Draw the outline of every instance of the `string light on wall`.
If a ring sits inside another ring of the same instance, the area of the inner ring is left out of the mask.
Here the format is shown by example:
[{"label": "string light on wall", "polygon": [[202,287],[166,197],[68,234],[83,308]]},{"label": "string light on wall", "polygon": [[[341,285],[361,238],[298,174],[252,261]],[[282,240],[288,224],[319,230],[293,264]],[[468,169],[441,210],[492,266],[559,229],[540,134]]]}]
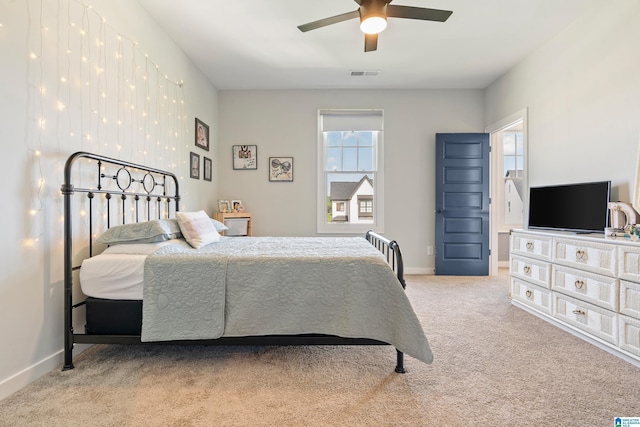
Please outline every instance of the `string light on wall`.
[{"label": "string light on wall", "polygon": [[[155,162],[156,167],[172,171],[178,168],[178,158],[184,158],[179,167],[188,167],[188,156],[184,154],[189,132],[185,111],[184,84],[183,80],[173,80],[146,54],[141,54],[141,47],[138,42],[112,25],[91,5],[81,0],[60,0],[53,2],[42,0],[27,0],[29,37],[27,54],[29,58],[29,117],[33,127],[28,131],[27,146],[32,154],[34,175],[31,205],[28,209],[32,222],[31,241],[36,242],[42,235],[44,219],[41,214],[43,202],[58,205],[47,210],[60,209],[59,182],[66,157],[73,151],[90,151],[113,157],[126,157],[128,161],[145,164]],[[85,177],[72,177],[80,186]],[[0,29],[6,28],[0,22]]]}]

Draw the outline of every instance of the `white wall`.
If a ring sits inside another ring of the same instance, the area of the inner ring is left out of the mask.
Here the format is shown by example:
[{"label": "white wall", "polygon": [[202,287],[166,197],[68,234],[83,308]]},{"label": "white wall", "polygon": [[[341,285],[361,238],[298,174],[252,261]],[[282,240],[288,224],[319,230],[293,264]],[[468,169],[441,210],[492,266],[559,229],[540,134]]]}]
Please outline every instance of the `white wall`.
[{"label": "white wall", "polygon": [[[225,199],[241,199],[247,211],[253,213],[253,235],[316,236],[316,171],[317,113],[319,109],[347,109],[370,108],[384,110],[385,190],[385,235],[397,240],[402,247],[408,272],[424,273],[433,272],[435,257],[427,255],[427,245],[434,245],[435,134],[439,132],[482,132],[484,128],[483,104],[483,92],[478,90],[280,90],[276,91],[219,91],[220,130],[219,135],[220,176],[219,195]],[[294,179],[292,183],[268,182],[268,156],[294,156]],[[232,148],[236,144],[257,144],[258,170],[233,170],[231,162]]]},{"label": "white wall", "polygon": [[[91,7],[84,8],[82,2],[71,0],[48,1],[22,0],[0,2],[0,49],[2,60],[0,71],[0,113],[1,145],[0,168],[2,172],[4,209],[0,210],[0,222],[5,223],[0,253],[0,399],[61,364],[63,304],[63,259],[62,210],[60,188],[64,163],[69,154],[82,150],[171,170],[181,177],[182,208],[192,210],[203,208],[212,211],[217,195],[217,91],[137,3],[127,0],[85,0]],[[190,180],[188,168],[189,150],[208,156],[214,160],[213,182]],[[206,152],[193,146],[195,116],[210,125],[212,151]],[[165,90],[169,104],[174,99],[185,104],[161,106],[157,96]],[[156,127],[144,117],[152,117],[157,107],[162,124]],[[167,84],[160,88],[166,77],[171,82],[185,81],[183,87]],[[149,76],[154,86],[145,90],[143,75]],[[152,96],[151,105],[144,107],[146,94]],[[150,110],[149,116],[141,115],[145,107]],[[119,49],[125,56],[116,60]]]},{"label": "white wall", "polygon": [[583,181],[612,180],[613,200],[630,201],[635,185],[636,162],[640,138],[640,24],[640,3],[636,0],[619,0],[606,7],[599,7],[586,16],[569,25],[563,32],[551,39],[486,90],[485,109],[485,124],[488,126],[528,106],[529,152],[529,185],[557,184]]}]

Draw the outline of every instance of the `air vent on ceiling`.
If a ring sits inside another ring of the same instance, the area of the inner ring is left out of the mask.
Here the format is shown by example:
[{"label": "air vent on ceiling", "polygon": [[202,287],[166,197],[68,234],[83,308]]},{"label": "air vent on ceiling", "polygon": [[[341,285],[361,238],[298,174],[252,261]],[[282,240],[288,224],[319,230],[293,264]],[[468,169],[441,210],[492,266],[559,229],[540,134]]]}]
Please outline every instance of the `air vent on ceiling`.
[{"label": "air vent on ceiling", "polygon": [[350,71],[350,76],[353,77],[373,77],[378,75],[380,71]]}]

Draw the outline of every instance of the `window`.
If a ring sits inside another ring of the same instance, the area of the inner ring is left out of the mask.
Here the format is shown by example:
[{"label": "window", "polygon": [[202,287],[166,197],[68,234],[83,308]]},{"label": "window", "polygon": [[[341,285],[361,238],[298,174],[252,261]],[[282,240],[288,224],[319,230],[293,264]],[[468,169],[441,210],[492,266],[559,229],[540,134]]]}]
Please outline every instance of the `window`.
[{"label": "window", "polygon": [[523,188],[524,158],[524,143],[522,130],[506,130],[502,132],[503,168],[503,175],[504,179],[503,198],[504,202],[503,221],[503,225],[521,225],[523,221],[523,199],[524,201]]},{"label": "window", "polygon": [[317,228],[319,233],[362,233],[371,229],[383,232],[382,157],[382,132],[383,117],[381,110],[326,110],[319,112],[318,159],[318,213]]},{"label": "window", "polygon": [[373,198],[365,196],[360,197],[359,195],[358,200],[358,208],[359,206],[358,212],[360,218],[369,218],[373,217]]}]

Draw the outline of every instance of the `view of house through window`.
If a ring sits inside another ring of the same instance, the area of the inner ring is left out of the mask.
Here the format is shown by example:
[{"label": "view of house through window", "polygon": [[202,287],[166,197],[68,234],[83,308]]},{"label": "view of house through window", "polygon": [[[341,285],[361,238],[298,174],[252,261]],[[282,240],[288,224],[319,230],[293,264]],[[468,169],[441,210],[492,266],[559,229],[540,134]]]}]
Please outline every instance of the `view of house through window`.
[{"label": "view of house through window", "polygon": [[368,229],[374,229],[381,217],[380,188],[378,181],[381,176],[379,168],[379,159],[382,134],[382,111],[336,111],[320,112],[319,159],[319,200],[324,200],[319,205],[324,211],[319,215],[318,228],[319,232],[359,232],[363,225]]},{"label": "view of house through window", "polygon": [[503,225],[521,225],[523,221],[523,205],[524,197],[523,193],[524,161],[524,149],[523,132],[516,126],[502,132],[503,170],[504,181],[503,196],[504,205],[503,208]]}]

